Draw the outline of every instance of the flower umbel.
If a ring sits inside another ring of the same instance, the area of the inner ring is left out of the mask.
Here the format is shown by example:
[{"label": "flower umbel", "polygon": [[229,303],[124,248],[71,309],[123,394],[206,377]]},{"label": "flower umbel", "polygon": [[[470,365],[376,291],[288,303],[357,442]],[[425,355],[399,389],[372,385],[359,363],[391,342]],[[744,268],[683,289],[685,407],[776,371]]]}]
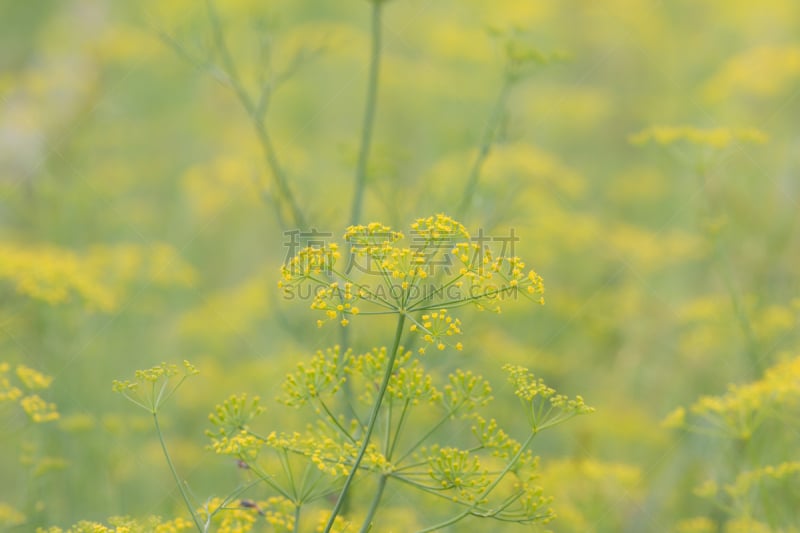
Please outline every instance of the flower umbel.
[{"label": "flower umbel", "polygon": [[113,391],[123,394],[128,400],[154,414],[162,404],[172,396],[188,377],[199,374],[199,372],[192,364],[184,360],[182,373],[177,364],[162,363],[152,368],[135,371],[135,380],[113,380]]},{"label": "flower umbel", "polygon": [[412,321],[411,330],[418,332],[426,343],[442,351],[448,346],[461,350],[462,344],[450,338],[462,332],[460,319],[449,314],[450,309],[473,304],[478,310],[489,309],[500,312],[503,299],[520,295],[543,304],[543,280],[535,271],[527,269],[524,261],[514,256],[495,256],[489,247],[473,240],[463,225],[446,215],[438,214],[412,222],[408,247],[400,245],[406,235],[378,222],[348,227],[344,237],[349,244],[350,255],[344,269],[339,266],[341,254],[336,244],[305,248],[282,267],[279,285],[287,296],[292,296],[304,285],[313,296],[310,307],[324,315],[317,321],[318,327],[333,319],[346,327],[354,315],[402,314]]}]

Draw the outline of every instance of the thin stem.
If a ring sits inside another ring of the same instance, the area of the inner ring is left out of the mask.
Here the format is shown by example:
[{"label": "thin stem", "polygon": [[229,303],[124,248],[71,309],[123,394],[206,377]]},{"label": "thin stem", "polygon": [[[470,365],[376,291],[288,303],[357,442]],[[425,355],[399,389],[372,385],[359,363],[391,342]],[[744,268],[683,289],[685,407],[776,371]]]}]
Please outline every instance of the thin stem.
[{"label": "thin stem", "polygon": [[350,219],[351,225],[357,224],[361,215],[366,177],[366,170],[372,139],[373,129],[375,118],[375,111],[377,99],[381,52],[381,19],[383,0],[372,0],[371,43],[371,55],[368,81],[366,105],[363,119],[361,143],[355,174],[355,186]]},{"label": "thin stem", "polygon": [[297,503],[295,506],[294,521],[294,525],[293,529],[294,533],[298,533],[300,531],[299,526],[300,522],[300,518],[301,504]]},{"label": "thin stem", "polygon": [[205,531],[199,519],[195,513],[181,480],[174,465],[165,443],[158,419],[157,413],[153,412],[154,423],[155,427],[163,453],[186,506],[199,532]]},{"label": "thin stem", "polygon": [[498,485],[509,471],[513,468],[532,441],[537,434],[535,431],[530,434],[526,440],[520,447],[516,454],[511,458],[506,466],[495,479],[474,501],[472,505],[460,513],[449,519],[419,531],[416,533],[426,533],[438,530],[453,524],[461,520],[471,514],[478,506]]},{"label": "thin stem", "polygon": [[244,87],[235,62],[226,43],[220,19],[212,0],[207,0],[207,10],[213,33],[214,42],[227,75],[230,86],[233,90],[251,119],[264,154],[266,162],[271,171],[276,186],[280,196],[288,205],[292,215],[293,221],[298,227],[305,227],[305,218],[299,208],[290,189],[284,172],[277,157],[263,117],[266,110],[258,109],[259,105],[255,103]]},{"label": "thin stem", "polygon": [[479,181],[481,172],[483,165],[488,157],[495,139],[496,131],[499,126],[503,116],[511,86],[511,82],[506,78],[496,99],[489,118],[483,131],[478,153],[469,174],[460,205],[456,211],[457,218],[461,219],[469,209]]},{"label": "thin stem", "polygon": [[[355,174],[354,190],[350,216],[350,225],[357,225],[362,213],[363,197],[366,180],[366,169],[372,140],[378,89],[378,82],[380,67],[382,34],[381,33],[381,17],[383,0],[372,0],[371,37],[371,51],[366,100],[362,126],[361,141]],[[352,404],[353,393],[349,380],[343,385],[343,392],[348,404]],[[349,331],[343,327],[341,335],[341,345],[345,350],[349,347],[350,339]],[[348,246],[348,251],[352,250]]]},{"label": "thin stem", "polygon": [[322,399],[318,397],[318,401],[322,409],[325,413],[330,424],[336,429],[345,437],[350,441],[354,443],[355,439],[346,428],[345,428],[331,411]]},{"label": "thin stem", "polygon": [[396,463],[398,464],[407,458],[433,434],[443,425],[452,418],[463,405],[463,401],[449,411],[430,429],[416,441]]},{"label": "thin stem", "polygon": [[393,401],[390,400],[387,405],[385,420],[384,445],[384,455],[388,460],[391,443],[392,416],[393,414]]},{"label": "thin stem", "polygon": [[402,429],[409,411],[410,400],[406,399],[403,405],[403,408],[401,412],[400,418],[396,427],[393,439],[386,455],[387,460],[390,460],[396,448],[399,438]]},{"label": "thin stem", "polygon": [[366,533],[370,530],[374,516],[377,510],[388,479],[388,475],[382,475],[378,481],[378,485],[366,516],[358,533]]},{"label": "thin stem", "polygon": [[288,479],[291,490],[292,496],[293,496],[292,500],[297,501],[298,499],[298,494],[297,487],[289,460],[287,451],[284,449],[279,449],[279,459]]},{"label": "thin stem", "polygon": [[406,316],[405,312],[401,311],[398,318],[398,321],[390,357],[388,359],[385,373],[372,409],[361,447],[352,466],[349,474],[345,481],[338,499],[324,530],[324,533],[330,532],[336,518],[341,510],[352,483],[357,473],[358,469],[368,447],[371,436],[376,424],[382,402],[386,394],[386,390],[393,372],[394,364],[399,348]]}]

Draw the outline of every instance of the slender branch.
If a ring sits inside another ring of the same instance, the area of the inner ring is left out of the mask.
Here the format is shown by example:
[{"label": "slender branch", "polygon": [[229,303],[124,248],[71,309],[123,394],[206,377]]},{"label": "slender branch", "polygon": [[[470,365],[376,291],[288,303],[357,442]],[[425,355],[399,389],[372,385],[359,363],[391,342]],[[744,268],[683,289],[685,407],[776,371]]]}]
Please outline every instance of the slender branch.
[{"label": "slender branch", "polygon": [[337,502],[325,527],[324,533],[329,533],[337,517],[341,510],[352,483],[357,473],[361,462],[366,452],[371,436],[376,424],[382,402],[386,394],[386,390],[393,372],[395,359],[398,353],[406,316],[405,312],[401,310],[398,321],[390,357],[387,362],[387,366],[372,409],[361,447],[349,474],[345,481]]},{"label": "slender branch", "polygon": [[482,501],[493,491],[506,475],[516,464],[537,434],[537,432],[533,431],[510,460],[502,472],[497,477],[474,501],[472,505],[460,513],[449,519],[418,531],[417,533],[426,533],[438,530],[453,524],[472,514]]},{"label": "slender branch", "polygon": [[367,533],[371,528],[373,519],[378,507],[388,479],[388,475],[382,475],[379,479],[377,489],[376,487],[375,493],[365,518],[359,531],[359,533]]},{"label": "slender branch", "polygon": [[[305,218],[298,206],[288,184],[286,176],[278,159],[263,117],[266,111],[265,109],[259,109],[259,105],[249,95],[242,82],[238,69],[225,40],[221,22],[212,0],[207,0],[206,3],[215,45],[227,75],[229,84],[237,96],[240,102],[248,114],[255,129],[267,164],[270,169],[280,197],[288,204],[294,224],[300,227],[305,227]],[[261,97],[260,102],[265,101]]]},{"label": "slender branch", "polygon": [[407,458],[434,433],[443,425],[450,420],[460,406],[455,409],[450,411],[445,415],[431,428],[416,441],[396,463],[398,464]]},{"label": "slender branch", "polygon": [[156,412],[153,412],[154,423],[155,427],[163,453],[186,506],[199,532],[205,531],[199,519],[195,512],[176,469],[169,453],[158,421],[158,417]]},{"label": "slender branch", "polygon": [[389,461],[396,448],[399,438],[399,436],[404,425],[407,415],[409,411],[410,400],[406,399],[403,405],[403,408],[396,428],[395,429],[394,436],[388,449],[386,456]]},{"label": "slender branch", "polygon": [[297,503],[299,504],[295,504],[294,522],[294,526],[293,529],[294,533],[298,533],[300,531],[299,528],[300,520],[301,504]]},{"label": "slender branch", "polygon": [[502,119],[506,106],[512,82],[506,78],[496,99],[489,118],[483,131],[478,153],[469,174],[460,205],[456,210],[457,218],[461,219],[468,210],[471,205],[479,181],[482,168],[489,155],[495,139],[496,132]]},{"label": "slender branch", "polygon": [[372,139],[378,88],[378,80],[380,67],[381,49],[381,19],[383,0],[372,0],[371,43],[371,53],[366,104],[362,127],[361,145],[358,158],[355,177],[355,186],[350,221],[351,225],[357,224],[361,215],[364,189],[366,180],[366,170]]},{"label": "slender branch", "polygon": [[328,420],[329,424],[338,431],[351,442],[355,442],[355,439],[330,410],[323,400],[321,398],[317,397],[320,406],[327,416],[324,420]]}]

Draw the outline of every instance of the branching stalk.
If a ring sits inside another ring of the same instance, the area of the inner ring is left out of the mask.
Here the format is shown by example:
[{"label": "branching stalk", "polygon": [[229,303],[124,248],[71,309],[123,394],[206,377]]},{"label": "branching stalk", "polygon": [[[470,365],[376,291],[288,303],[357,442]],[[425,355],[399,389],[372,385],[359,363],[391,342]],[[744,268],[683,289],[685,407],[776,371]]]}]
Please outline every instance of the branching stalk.
[{"label": "branching stalk", "polygon": [[463,519],[474,512],[480,503],[495,489],[508,473],[515,465],[536,436],[537,432],[532,431],[515,455],[511,458],[506,466],[495,479],[480,495],[476,497],[473,504],[457,515],[449,519],[416,532],[418,533],[426,533],[438,530],[453,524]]},{"label": "branching stalk", "polygon": [[212,0],[206,0],[207,9],[214,39],[214,43],[227,75],[228,81],[243,107],[249,115],[264,153],[265,160],[272,174],[280,198],[288,204],[294,224],[298,227],[305,227],[305,218],[297,204],[288,184],[288,180],[278,159],[264,119],[266,100],[261,96],[258,105],[250,96],[245,88],[235,62],[226,43],[220,19]]},{"label": "branching stalk", "polygon": [[157,433],[162,450],[171,472],[180,492],[186,506],[198,530],[202,533],[204,528],[195,512],[184,487],[184,485],[179,476],[166,446],[158,419],[157,413],[153,412],[154,425]]},{"label": "branching stalk", "polygon": [[388,479],[388,475],[382,475],[378,481],[378,485],[376,488],[375,493],[363,523],[358,533],[366,533],[370,530],[373,519],[378,507]]},{"label": "branching stalk", "polygon": [[330,533],[336,518],[341,511],[342,507],[368,447],[372,433],[375,427],[380,410],[381,405],[385,395],[388,384],[393,373],[394,365],[399,349],[406,317],[405,312],[401,311],[399,315],[396,331],[390,356],[387,362],[387,366],[370,415],[361,447],[349,474],[345,481],[337,502],[325,527],[324,533]]}]

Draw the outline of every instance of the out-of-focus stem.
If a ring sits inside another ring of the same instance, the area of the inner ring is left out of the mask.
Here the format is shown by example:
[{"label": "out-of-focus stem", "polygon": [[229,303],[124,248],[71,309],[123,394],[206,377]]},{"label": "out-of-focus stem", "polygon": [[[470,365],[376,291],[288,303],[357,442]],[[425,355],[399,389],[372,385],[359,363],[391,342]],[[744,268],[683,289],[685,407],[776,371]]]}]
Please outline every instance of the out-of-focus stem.
[{"label": "out-of-focus stem", "polygon": [[366,180],[367,166],[372,140],[378,89],[378,83],[380,67],[382,34],[381,29],[381,17],[384,0],[372,0],[371,45],[371,51],[365,112],[363,119],[361,140],[355,175],[354,193],[350,217],[350,224],[357,224],[361,215],[363,200],[363,196]]},{"label": "out-of-focus stem", "polygon": [[466,214],[472,202],[480,178],[482,167],[489,155],[494,142],[495,136],[503,116],[506,106],[511,86],[511,81],[506,78],[494,103],[491,113],[483,131],[478,153],[469,173],[460,204],[456,211],[456,217],[460,219]]},{"label": "out-of-focus stem", "polygon": [[265,160],[272,174],[280,198],[288,204],[294,224],[300,228],[305,227],[305,219],[289,187],[287,178],[278,159],[264,119],[264,109],[260,109],[247,92],[243,84],[234,60],[227,46],[219,17],[212,0],[206,0],[207,7],[215,44],[231,87],[251,119],[264,154]]}]

